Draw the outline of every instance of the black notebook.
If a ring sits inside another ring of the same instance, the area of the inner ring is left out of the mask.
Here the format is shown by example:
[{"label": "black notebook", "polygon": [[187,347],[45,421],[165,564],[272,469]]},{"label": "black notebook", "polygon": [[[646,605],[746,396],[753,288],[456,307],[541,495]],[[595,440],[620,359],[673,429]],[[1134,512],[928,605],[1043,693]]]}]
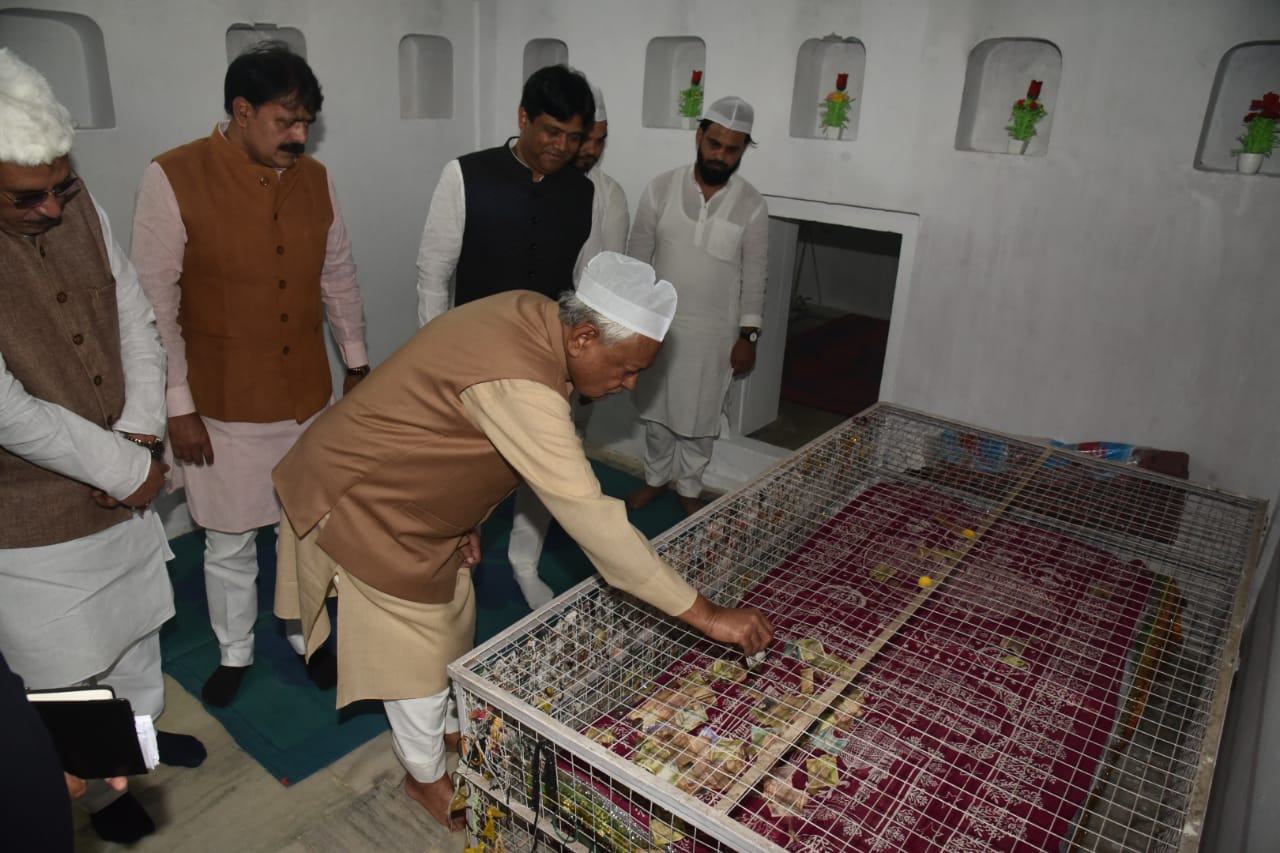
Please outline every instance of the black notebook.
[{"label": "black notebook", "polygon": [[110,688],[94,687],[51,691],[34,691],[27,694],[49,732],[65,771],[85,779],[94,779],[147,773],[147,766],[139,741],[134,715],[128,699],[116,698]]}]

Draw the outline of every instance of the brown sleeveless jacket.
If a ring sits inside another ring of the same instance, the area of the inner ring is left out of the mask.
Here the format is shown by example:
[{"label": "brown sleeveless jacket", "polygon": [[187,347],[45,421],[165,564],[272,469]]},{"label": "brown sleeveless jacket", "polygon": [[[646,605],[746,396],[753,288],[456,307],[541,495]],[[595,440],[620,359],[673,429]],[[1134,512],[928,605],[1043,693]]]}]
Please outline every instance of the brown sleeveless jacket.
[{"label": "brown sleeveless jacket", "polygon": [[[63,407],[108,430],[120,416],[125,398],[115,284],[97,213],[88,192],[81,192],[64,206],[62,223],[34,239],[0,232],[0,350],[9,371],[31,395]],[[90,498],[91,486],[42,468],[0,448],[0,549],[43,546],[77,539],[101,531],[130,517],[127,508],[103,509]]]},{"label": "brown sleeveless jacket", "polygon": [[568,399],[570,386],[557,303],[529,291],[513,291],[463,305],[438,317],[381,365],[350,394],[319,417],[277,467],[273,475],[280,501],[299,535],[305,535],[327,513],[331,514],[317,543],[352,575],[388,594],[411,601],[437,603],[449,601],[454,593],[460,542],[517,486],[518,476],[466,414],[460,395],[470,385],[502,379],[525,379],[544,384]]},{"label": "brown sleeveless jacket", "polygon": [[333,389],[325,344],[320,279],[333,212],[324,166],[306,155],[282,173],[256,162],[215,128],[211,135],[156,157],[174,190],[187,234],[180,281],[181,303],[179,317],[188,363],[188,381],[198,412],[223,421],[266,423],[291,419],[302,422],[327,404]]}]

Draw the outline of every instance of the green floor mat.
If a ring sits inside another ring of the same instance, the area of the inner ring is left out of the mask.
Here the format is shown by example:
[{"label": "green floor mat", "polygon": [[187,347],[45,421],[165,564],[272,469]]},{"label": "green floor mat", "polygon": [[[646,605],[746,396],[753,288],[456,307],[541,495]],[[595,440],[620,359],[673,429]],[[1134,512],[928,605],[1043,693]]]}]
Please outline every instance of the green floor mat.
[{"label": "green floor mat", "polygon": [[[270,612],[275,580],[275,533],[267,528],[258,537],[260,572],[258,580],[260,613],[255,632],[255,663],[245,677],[236,699],[226,708],[207,707],[241,747],[286,786],[321,769],[387,729],[380,702],[360,702],[339,711],[334,708],[336,690],[319,691],[308,681],[302,664],[285,639],[281,623]],[[198,530],[170,542],[175,555],[169,566],[177,613],[162,630],[163,669],[197,698],[204,681],[219,664],[218,646],[209,626],[202,571],[203,533]],[[474,575],[477,595],[477,642],[487,639],[529,613],[506,558],[513,500],[506,501],[485,524],[483,558]],[[540,575],[558,595],[594,572],[584,554],[558,525],[552,524],[541,559]],[[640,511],[630,513],[633,524],[652,538],[684,517],[672,491]],[[620,498],[639,486],[641,481],[598,463],[592,463],[605,493]]]}]

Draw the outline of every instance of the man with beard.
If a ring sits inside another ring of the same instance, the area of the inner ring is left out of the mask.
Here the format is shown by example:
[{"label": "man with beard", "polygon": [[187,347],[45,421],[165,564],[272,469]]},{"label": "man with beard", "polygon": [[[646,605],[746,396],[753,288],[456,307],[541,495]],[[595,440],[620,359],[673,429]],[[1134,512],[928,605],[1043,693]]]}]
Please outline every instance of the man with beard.
[{"label": "man with beard", "polygon": [[[538,69],[525,83],[518,112],[519,135],[496,147],[465,155],[447,163],[434,192],[419,248],[417,285],[419,325],[425,325],[451,307],[501,292],[525,288],[553,298],[574,287],[584,262],[596,252],[583,250],[593,232],[593,183],[579,169],[571,168],[595,117],[596,105],[586,77],[562,64]],[[515,579],[530,607],[535,609],[552,599],[553,592],[538,576],[537,565],[550,516],[527,486],[517,490],[508,556]],[[450,276],[455,282],[451,299]]]},{"label": "man with beard", "polygon": [[[176,485],[184,485],[192,518],[206,530],[204,571],[211,623],[220,646],[220,665],[204,684],[202,696],[209,705],[225,706],[234,698],[254,657],[254,624],[258,616],[256,534],[260,527],[279,523],[279,509],[269,472],[332,398],[333,388],[323,328],[325,314],[347,366],[344,394],[369,372],[364,336],[365,322],[348,236],[326,168],[303,152],[310,128],[323,104],[320,86],[308,64],[281,42],[261,42],[235,59],[226,70],[223,103],[229,117],[205,137],[160,155],[145,171],[136,202],[132,254],[142,285],[156,310],[159,331],[168,354],[168,423]],[[333,656],[326,652],[312,656],[306,670],[318,687],[327,688],[337,681]],[[291,625],[285,630],[296,652],[304,651],[300,629]]]},{"label": "man with beard", "polygon": [[[161,520],[148,506],[163,487],[166,467],[157,457],[165,420],[164,393],[165,360],[152,312],[126,255],[115,242],[106,216],[72,168],[70,156],[74,131],[70,113],[56,101],[46,79],[11,52],[0,47],[0,293],[5,308],[0,314],[0,654],[31,689],[57,689],[80,685],[106,685],[131,703],[134,713],[159,717],[165,705],[159,631],[174,612],[172,591],[165,564],[170,554]],[[129,844],[155,831],[155,823],[136,798],[95,779],[87,784],[70,776],[61,792],[19,775],[6,785],[0,815],[5,850],[46,850],[70,835],[70,824],[42,826],[40,835],[27,836],[24,819],[63,820],[33,806],[34,814],[15,814],[25,796],[45,796],[44,803],[65,801],[66,791],[78,794],[96,832],[106,841]],[[191,736],[158,732],[160,761],[194,768],[204,760],[205,748]],[[0,744],[6,776],[20,773],[25,750]]]},{"label": "man with beard", "polygon": [[627,253],[653,264],[659,276],[675,283],[680,298],[668,342],[632,396],[645,426],[645,485],[628,496],[629,508],[640,509],[661,494],[672,480],[687,514],[701,507],[702,475],[710,459],[723,405],[732,377],[746,375],[753,368],[765,297],[768,214],[763,197],[736,172],[751,138],[753,108],[740,97],[729,96],[712,103],[696,133],[696,163],[659,175],[647,187],[639,203]]}]

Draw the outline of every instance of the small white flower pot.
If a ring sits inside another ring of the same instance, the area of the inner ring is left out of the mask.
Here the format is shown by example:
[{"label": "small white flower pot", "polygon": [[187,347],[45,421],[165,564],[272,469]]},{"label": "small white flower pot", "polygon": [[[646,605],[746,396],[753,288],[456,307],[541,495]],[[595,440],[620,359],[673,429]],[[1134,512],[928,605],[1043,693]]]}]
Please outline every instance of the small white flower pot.
[{"label": "small white flower pot", "polygon": [[681,128],[688,130],[696,129],[699,122],[698,117],[688,116],[681,116]]},{"label": "small white flower pot", "polygon": [[1264,155],[1260,153],[1255,153],[1243,152],[1237,155],[1237,172],[1244,174],[1256,174],[1259,170],[1262,164]]},{"label": "small white flower pot", "polygon": [[1025,154],[1025,153],[1029,140],[1021,140],[1010,138],[1008,142],[1007,152],[1011,154]]}]

